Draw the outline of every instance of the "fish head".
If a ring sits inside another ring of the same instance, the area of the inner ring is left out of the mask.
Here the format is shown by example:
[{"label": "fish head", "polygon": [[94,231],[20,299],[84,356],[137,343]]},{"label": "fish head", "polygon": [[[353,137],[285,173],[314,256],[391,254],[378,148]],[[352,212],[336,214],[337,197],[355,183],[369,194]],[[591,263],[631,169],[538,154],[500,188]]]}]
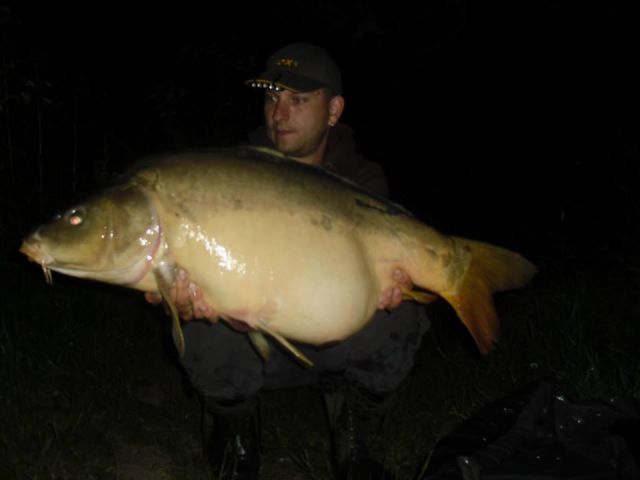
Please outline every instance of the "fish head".
[{"label": "fish head", "polygon": [[48,222],[38,227],[24,239],[20,251],[42,267],[49,282],[51,270],[72,276],[125,285],[133,285],[142,279],[149,271],[151,262],[161,243],[161,228],[151,201],[144,191],[134,184],[113,187],[76,204]]}]

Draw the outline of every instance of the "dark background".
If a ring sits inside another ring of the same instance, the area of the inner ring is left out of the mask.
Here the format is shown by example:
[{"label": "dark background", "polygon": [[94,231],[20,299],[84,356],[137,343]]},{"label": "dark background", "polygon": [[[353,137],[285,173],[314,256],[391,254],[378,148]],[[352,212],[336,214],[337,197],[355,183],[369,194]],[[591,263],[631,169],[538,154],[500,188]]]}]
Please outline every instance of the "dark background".
[{"label": "dark background", "polygon": [[[244,86],[243,81],[260,71],[268,55],[290,41],[305,40],[324,45],[343,68],[347,107],[343,120],[354,127],[360,151],[383,165],[390,178],[394,199],[416,212],[425,221],[444,230],[513,246],[534,247],[551,234],[561,231],[598,244],[604,221],[612,236],[619,227],[629,236],[627,210],[634,204],[638,148],[637,4],[633,2],[476,2],[439,0],[426,2],[249,2],[196,4],[187,2],[146,5],[107,3],[67,6],[18,2],[1,8],[2,38],[0,148],[3,191],[29,215],[18,227],[28,228],[101,183],[142,155],[178,149],[227,144],[242,140],[261,120],[261,96]],[[13,230],[8,240],[17,245]]]},{"label": "dark background", "polygon": [[438,0],[427,2],[319,2],[170,3],[153,5],[105,3],[70,6],[17,2],[0,8],[2,37],[0,99],[0,179],[3,199],[1,239],[8,290],[14,286],[15,273],[31,268],[16,250],[26,232],[81,197],[98,188],[142,156],[154,153],[237,143],[262,122],[262,97],[243,83],[262,70],[266,56],[289,42],[302,40],[324,45],[342,66],[347,104],[343,120],[354,127],[360,151],[382,165],[389,176],[393,199],[412,210],[427,223],[446,232],[492,242],[520,251],[540,267],[539,284],[553,283],[556,272],[637,271],[638,207],[638,5],[634,2],[478,2]]},{"label": "dark background", "polygon": [[[465,330],[441,301],[428,311],[433,322],[387,429],[388,444],[404,454],[391,463],[411,474],[440,436],[481,405],[532,379],[550,375],[590,399],[613,390],[638,396],[640,378],[637,358],[640,278],[638,161],[639,1],[502,1],[436,0],[419,2],[361,1],[154,3],[87,2],[75,5],[0,0],[0,384],[0,399],[0,450],[2,478],[88,478],[130,458],[113,450],[122,436],[138,446],[160,443],[187,463],[185,478],[198,478],[188,462],[199,451],[200,407],[186,396],[177,370],[164,364],[173,361],[167,317],[144,302],[141,293],[55,275],[53,288],[45,285],[40,270],[17,252],[22,238],[30,229],[102,185],[146,154],[236,143],[262,122],[262,97],[243,83],[261,70],[268,55],[293,40],[324,45],[342,66],[347,106],[343,120],[354,127],[359,149],[388,172],[393,198],[437,229],[514,248],[536,263],[540,271],[529,288],[495,296],[503,324],[503,346],[481,362]],[[326,464],[325,451],[313,446],[326,436],[320,404],[290,401],[295,393],[274,391],[264,425],[273,478],[282,478],[280,457],[307,448],[316,453],[313,465]],[[139,386],[152,388],[157,411],[138,399]],[[139,449],[131,451],[132,464],[141,465]]]}]

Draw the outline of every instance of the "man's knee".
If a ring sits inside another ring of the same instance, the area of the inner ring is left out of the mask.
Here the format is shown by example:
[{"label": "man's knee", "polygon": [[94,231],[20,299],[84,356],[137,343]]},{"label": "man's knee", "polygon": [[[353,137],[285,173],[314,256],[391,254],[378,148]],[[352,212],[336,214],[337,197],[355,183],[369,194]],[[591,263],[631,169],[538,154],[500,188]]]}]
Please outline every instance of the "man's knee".
[{"label": "man's knee", "polygon": [[[371,334],[371,338],[378,347],[366,352],[366,344],[359,355],[352,357],[345,374],[346,378],[359,384],[367,390],[381,394],[395,390],[408,375],[413,367],[415,355],[420,347],[423,335],[430,328],[430,323],[426,315],[424,307],[411,303],[407,303],[389,313],[383,312],[378,313],[372,322],[374,328]],[[383,341],[378,340],[383,337]]]},{"label": "man's knee", "polygon": [[186,348],[185,355],[181,363],[192,384],[204,397],[225,400],[231,400],[253,396],[262,388],[264,381],[264,372],[262,360],[251,347],[246,334],[236,332],[224,325],[197,321],[193,321],[183,326]]}]

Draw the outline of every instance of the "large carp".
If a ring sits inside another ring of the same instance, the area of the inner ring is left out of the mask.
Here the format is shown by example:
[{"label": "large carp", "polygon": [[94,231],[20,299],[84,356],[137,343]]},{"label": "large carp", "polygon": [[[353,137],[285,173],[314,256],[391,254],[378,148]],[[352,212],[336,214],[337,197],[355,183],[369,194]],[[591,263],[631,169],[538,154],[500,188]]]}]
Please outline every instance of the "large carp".
[{"label": "large carp", "polygon": [[307,361],[287,339],[315,345],[344,340],[364,327],[374,314],[382,292],[394,286],[392,272],[398,268],[407,273],[415,286],[429,293],[409,295],[424,303],[441,296],[453,307],[483,354],[490,351],[498,336],[499,325],[492,297],[493,292],[522,287],[532,278],[536,268],[518,253],[484,243],[443,234],[419,221],[400,206],[368,194],[354,184],[316,167],[304,165],[260,149],[236,148],[208,152],[168,155],[144,161],[119,181],[36,229],[24,241],[20,250],[41,265],[49,281],[53,270],[64,274],[117,284],[143,291],[160,292],[172,310],[174,339],[179,351],[185,351],[179,320],[169,292],[178,266],[185,269],[202,290],[205,299],[223,319],[245,322],[253,334],[252,339],[261,350],[265,350],[263,331],[280,341],[303,361]]}]

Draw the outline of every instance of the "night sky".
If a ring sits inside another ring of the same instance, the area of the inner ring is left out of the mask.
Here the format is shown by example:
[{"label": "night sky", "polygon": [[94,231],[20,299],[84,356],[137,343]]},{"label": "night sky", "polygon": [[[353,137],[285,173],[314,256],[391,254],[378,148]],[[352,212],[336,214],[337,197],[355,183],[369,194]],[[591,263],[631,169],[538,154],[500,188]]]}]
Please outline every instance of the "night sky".
[{"label": "night sky", "polygon": [[261,123],[261,98],[242,84],[262,69],[266,56],[289,42],[304,40],[325,46],[342,66],[347,106],[343,121],[354,127],[360,151],[383,165],[390,179],[394,199],[442,230],[518,247],[537,242],[560,229],[584,237],[607,221],[612,229],[628,220],[623,210],[633,204],[638,150],[637,6],[635,2],[475,2],[439,0],[431,2],[277,2],[208,3],[206,7],[184,2],[155,6],[119,6],[111,2],[81,6],[37,5],[18,1],[2,9],[3,90],[0,151],[10,199],[28,207],[25,223],[41,220],[122,170],[141,156],[151,153],[229,144],[244,140],[247,133]]}]

